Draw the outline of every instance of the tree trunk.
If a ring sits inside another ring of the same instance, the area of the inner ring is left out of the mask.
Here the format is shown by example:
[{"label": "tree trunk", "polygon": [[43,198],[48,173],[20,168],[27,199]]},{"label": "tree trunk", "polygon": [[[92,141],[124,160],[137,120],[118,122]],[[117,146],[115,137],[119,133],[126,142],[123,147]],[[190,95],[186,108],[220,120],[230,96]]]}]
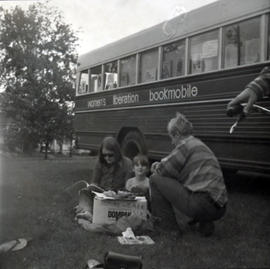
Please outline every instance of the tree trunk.
[{"label": "tree trunk", "polygon": [[70,142],[70,146],[69,157],[72,157],[72,149],[73,151],[72,145],[72,141],[73,141],[71,136]]},{"label": "tree trunk", "polygon": [[59,152],[57,153],[62,154],[63,154],[63,141],[61,140],[56,141],[58,142],[59,146]]},{"label": "tree trunk", "polygon": [[48,158],[48,148],[49,144],[46,140],[45,147],[45,154],[44,159],[47,160]]}]

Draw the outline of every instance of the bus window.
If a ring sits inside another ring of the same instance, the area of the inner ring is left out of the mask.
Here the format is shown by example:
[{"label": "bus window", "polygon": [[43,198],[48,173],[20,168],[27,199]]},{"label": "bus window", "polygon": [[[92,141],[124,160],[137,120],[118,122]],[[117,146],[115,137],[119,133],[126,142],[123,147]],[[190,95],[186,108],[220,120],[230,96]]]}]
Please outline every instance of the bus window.
[{"label": "bus window", "polygon": [[102,90],[102,70],[101,66],[96,66],[98,67],[91,68],[91,91],[93,92],[97,92]]},{"label": "bus window", "polygon": [[253,19],[249,20],[236,24],[231,25],[224,28],[223,35],[224,44],[223,49],[224,49],[223,53],[224,57],[224,68],[234,67],[240,65],[256,63],[260,60],[260,18],[258,17]]},{"label": "bus window", "polygon": [[88,74],[88,70],[85,70],[81,72],[80,81],[78,89],[78,94],[84,94],[88,92],[89,92],[89,83]]},{"label": "bus window", "polygon": [[185,42],[183,41],[179,41],[163,46],[162,65],[162,78],[167,78],[179,76],[184,75],[185,61]]},{"label": "bus window", "polygon": [[157,80],[157,76],[158,58],[158,49],[154,49],[152,50],[151,50],[141,53],[140,62],[140,66],[139,70],[140,74],[139,80],[141,83],[148,82],[152,81]]},{"label": "bus window", "polygon": [[204,34],[195,36],[190,39],[190,73],[195,74],[193,73],[198,73],[210,71],[215,70],[218,68],[218,48],[219,44],[218,37],[218,30],[216,30]]},{"label": "bus window", "polygon": [[116,61],[109,63],[105,64],[105,90],[110,89],[116,88],[117,87],[118,75],[117,61]]},{"label": "bus window", "polygon": [[136,56],[134,55],[120,60],[120,86],[134,85],[136,82]]}]

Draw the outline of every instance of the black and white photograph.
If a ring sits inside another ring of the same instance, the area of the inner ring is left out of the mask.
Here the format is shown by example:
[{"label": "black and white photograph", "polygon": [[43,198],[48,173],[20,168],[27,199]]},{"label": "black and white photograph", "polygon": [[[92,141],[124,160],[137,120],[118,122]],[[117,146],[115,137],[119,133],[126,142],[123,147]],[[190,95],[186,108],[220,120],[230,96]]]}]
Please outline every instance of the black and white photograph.
[{"label": "black and white photograph", "polygon": [[270,0],[109,0],[0,0],[0,269],[169,269],[270,268]]}]

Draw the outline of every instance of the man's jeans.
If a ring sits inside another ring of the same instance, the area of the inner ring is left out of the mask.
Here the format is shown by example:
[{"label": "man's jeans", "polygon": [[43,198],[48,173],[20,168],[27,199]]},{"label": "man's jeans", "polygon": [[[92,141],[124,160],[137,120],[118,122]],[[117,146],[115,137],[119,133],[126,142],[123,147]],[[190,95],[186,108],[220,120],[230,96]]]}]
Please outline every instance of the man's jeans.
[{"label": "man's jeans", "polygon": [[205,222],[214,221],[220,219],[224,214],[226,210],[226,207],[220,207],[214,204],[210,197],[208,193],[202,192],[191,192],[186,188],[179,182],[174,179],[160,176],[155,174],[150,177],[151,195],[151,205],[152,215],[161,219],[160,226],[164,228],[174,229],[177,227],[177,223],[174,211],[174,209],[179,210],[183,214],[199,222]]}]

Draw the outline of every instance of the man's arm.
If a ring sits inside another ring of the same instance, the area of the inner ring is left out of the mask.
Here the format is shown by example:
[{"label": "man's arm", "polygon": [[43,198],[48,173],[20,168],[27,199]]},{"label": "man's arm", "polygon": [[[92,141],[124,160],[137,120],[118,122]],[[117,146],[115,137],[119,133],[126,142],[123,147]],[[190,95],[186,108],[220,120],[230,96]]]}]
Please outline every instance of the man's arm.
[{"label": "man's arm", "polygon": [[240,104],[246,102],[247,104],[243,110],[244,113],[247,114],[255,103],[259,100],[263,98],[263,96],[270,96],[270,67],[264,67],[259,76],[257,77],[247,85],[243,91],[239,94],[231,101],[229,103],[227,106],[227,112],[228,116],[233,116],[233,111],[236,111]]},{"label": "man's arm", "polygon": [[162,176],[169,177],[179,180],[180,180],[179,176],[184,165],[185,161],[185,157],[183,153],[180,148],[177,148],[173,150],[170,155],[169,155],[160,162],[155,172]]},{"label": "man's arm", "polygon": [[243,112],[246,114],[250,111],[251,107],[256,103],[259,98],[257,93],[256,93],[249,88],[247,88],[244,90],[231,101],[229,103],[227,106],[227,115],[229,116],[233,116],[242,112],[241,103],[247,103],[247,105],[243,108]]}]

